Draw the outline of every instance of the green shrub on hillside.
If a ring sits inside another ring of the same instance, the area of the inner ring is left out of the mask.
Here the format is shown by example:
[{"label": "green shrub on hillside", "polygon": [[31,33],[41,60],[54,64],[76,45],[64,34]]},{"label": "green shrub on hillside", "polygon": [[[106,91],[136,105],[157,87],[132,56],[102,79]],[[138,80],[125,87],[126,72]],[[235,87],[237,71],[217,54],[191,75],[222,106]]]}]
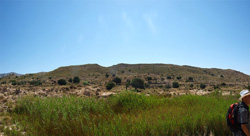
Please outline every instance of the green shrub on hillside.
[{"label": "green shrub on hillside", "polygon": [[77,76],[73,78],[73,83],[79,83],[80,82],[80,78]]},{"label": "green shrub on hillside", "polygon": [[179,86],[180,86],[178,82],[174,81],[176,82],[173,82],[173,86],[172,84],[173,88],[179,88]]},{"label": "green shrub on hillside", "polygon": [[250,91],[250,83],[246,88]]},{"label": "green shrub on hillside", "polygon": [[113,82],[109,82],[108,84],[107,82],[106,89],[109,90],[111,90],[114,86],[115,88],[115,83]]},{"label": "green shrub on hillside", "polygon": [[17,84],[16,80],[12,80],[11,83],[13,85],[17,85]]},{"label": "green shrub on hillside", "polygon": [[61,85],[66,85],[66,80],[62,79],[60,79],[59,81],[58,79],[58,84]]},{"label": "green shrub on hillside", "polygon": [[129,80],[127,80],[126,85],[126,91],[127,89],[131,84],[131,81]]},{"label": "green shrub on hillside", "polygon": [[182,77],[178,76],[177,79],[180,80],[181,80]]},{"label": "green shrub on hillside", "polygon": [[69,78],[68,82],[72,83],[73,81],[73,79],[71,78]]},{"label": "green shrub on hillside", "polygon": [[145,89],[145,87],[144,80],[143,80],[139,78],[134,78],[131,83],[132,87],[136,88],[135,89],[139,88],[140,89]]},{"label": "green shrub on hillside", "polygon": [[152,77],[147,77],[148,82],[149,81],[152,80]]},{"label": "green shrub on hillside", "polygon": [[106,72],[105,77],[108,78],[109,76],[108,72],[107,74]]},{"label": "green shrub on hillside", "polygon": [[193,77],[189,77],[186,81],[187,82],[194,82]]},{"label": "green shrub on hillside", "polygon": [[42,85],[42,82],[39,80],[32,80],[34,81],[30,81],[29,84],[32,85],[37,86]]},{"label": "green shrub on hillside", "polygon": [[201,89],[205,89],[206,87],[207,86],[203,83],[201,83],[200,86]]},{"label": "green shrub on hillside", "polygon": [[171,76],[167,76],[167,79],[171,79]]},{"label": "green shrub on hillside", "polygon": [[192,84],[190,84],[189,87],[193,88],[194,85]]},{"label": "green shrub on hillside", "polygon": [[112,81],[117,84],[120,84],[121,82],[121,78],[117,77],[115,77]]},{"label": "green shrub on hillside", "polygon": [[214,90],[219,89],[220,89],[220,86],[218,85],[214,85],[213,89],[214,87]]},{"label": "green shrub on hillside", "polygon": [[170,84],[166,84],[165,87],[166,89],[170,89],[171,87],[171,85]]},{"label": "green shrub on hillside", "polygon": [[89,82],[83,82],[83,85],[89,85]]},{"label": "green shrub on hillside", "polygon": [[226,83],[224,81],[222,84],[221,82],[221,86],[226,86]]}]

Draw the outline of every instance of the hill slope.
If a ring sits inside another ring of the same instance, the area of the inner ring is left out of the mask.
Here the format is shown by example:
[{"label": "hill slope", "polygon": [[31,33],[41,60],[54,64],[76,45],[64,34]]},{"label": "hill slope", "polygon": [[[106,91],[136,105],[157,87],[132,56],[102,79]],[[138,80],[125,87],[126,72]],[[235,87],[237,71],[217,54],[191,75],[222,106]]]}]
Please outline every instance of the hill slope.
[{"label": "hill slope", "polygon": [[[161,84],[172,83],[173,81],[177,81],[183,84],[190,82],[196,84],[203,83],[211,85],[215,85],[224,82],[229,85],[248,85],[250,82],[250,76],[240,72],[233,70],[227,69],[227,70],[212,68],[212,69],[187,66],[181,66],[169,64],[120,64],[114,65],[110,67],[104,67],[97,64],[85,64],[87,65],[82,65],[61,67],[50,72],[46,72],[33,74],[28,74],[17,77],[15,76],[8,76],[3,78],[2,77],[0,81],[10,82],[10,80],[24,81],[39,80],[43,81],[45,84],[55,83],[59,79],[63,78],[63,79],[67,80],[76,76],[80,77],[81,81],[87,81],[93,84],[103,85],[112,80],[116,75],[122,79],[122,83],[124,83],[128,80],[132,80],[134,77],[138,77],[148,81],[148,77],[152,77],[152,81],[149,83]],[[189,77],[193,77],[193,81],[188,81]],[[179,79],[176,78],[179,77]]]}]

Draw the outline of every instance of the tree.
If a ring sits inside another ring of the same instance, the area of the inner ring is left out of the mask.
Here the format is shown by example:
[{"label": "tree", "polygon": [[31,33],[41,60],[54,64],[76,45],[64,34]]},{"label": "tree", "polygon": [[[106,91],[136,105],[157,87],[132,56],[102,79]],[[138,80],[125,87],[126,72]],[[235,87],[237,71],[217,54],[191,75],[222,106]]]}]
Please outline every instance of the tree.
[{"label": "tree", "polygon": [[77,76],[73,78],[73,83],[79,83],[80,82],[80,78]]},{"label": "tree", "polygon": [[203,83],[201,83],[200,86],[201,89],[205,89],[206,87],[207,86]]},{"label": "tree", "polygon": [[115,83],[113,82],[109,82],[108,84],[107,82],[106,89],[109,90],[111,90],[114,86],[115,88]]},{"label": "tree", "polygon": [[106,72],[105,77],[108,78],[109,76],[108,72],[107,74]]},{"label": "tree", "polygon": [[132,87],[136,88],[134,89],[140,88],[141,89],[145,89],[145,85],[143,80],[139,78],[134,78],[131,83]]},{"label": "tree", "polygon": [[59,81],[58,79],[58,84],[61,85],[66,85],[66,80],[62,79],[60,79]]},{"label": "tree", "polygon": [[68,81],[68,82],[72,83],[73,81],[73,79],[71,77]]},{"label": "tree", "polygon": [[121,82],[121,78],[117,77],[115,77],[112,81],[116,83],[116,84],[120,84]]},{"label": "tree", "polygon": [[173,86],[172,84],[173,88],[179,88],[179,83],[175,81],[174,83],[173,81]]},{"label": "tree", "polygon": [[182,78],[179,76],[176,78],[179,80]]}]

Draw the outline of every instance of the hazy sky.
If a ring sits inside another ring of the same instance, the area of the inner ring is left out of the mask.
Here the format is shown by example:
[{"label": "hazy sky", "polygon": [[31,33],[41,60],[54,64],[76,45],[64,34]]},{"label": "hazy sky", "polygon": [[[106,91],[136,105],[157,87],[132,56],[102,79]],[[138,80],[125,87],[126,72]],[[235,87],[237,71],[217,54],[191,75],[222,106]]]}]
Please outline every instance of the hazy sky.
[{"label": "hazy sky", "polygon": [[103,66],[110,66],[119,63],[161,63],[183,65],[188,65],[206,68],[213,68],[232,69],[243,72],[250,75],[250,0],[74,0],[0,0],[0,73],[15,72],[22,74],[53,70],[61,66],[88,64],[89,63],[97,63]]}]

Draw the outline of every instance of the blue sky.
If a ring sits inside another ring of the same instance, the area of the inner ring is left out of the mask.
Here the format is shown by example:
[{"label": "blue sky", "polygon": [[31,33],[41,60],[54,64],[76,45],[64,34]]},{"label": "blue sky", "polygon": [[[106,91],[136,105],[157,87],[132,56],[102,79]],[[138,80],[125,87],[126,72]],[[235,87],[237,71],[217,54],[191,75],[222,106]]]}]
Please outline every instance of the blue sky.
[{"label": "blue sky", "polygon": [[250,0],[140,0],[45,0],[1,0],[0,7],[0,73],[15,72],[23,74],[27,73],[44,72],[51,71],[61,66],[88,64],[89,63],[97,63],[103,66],[109,66],[120,63],[128,63],[132,64],[141,63],[159,63],[183,65],[188,65],[205,68],[213,68],[232,69],[243,72],[250,76]]}]

